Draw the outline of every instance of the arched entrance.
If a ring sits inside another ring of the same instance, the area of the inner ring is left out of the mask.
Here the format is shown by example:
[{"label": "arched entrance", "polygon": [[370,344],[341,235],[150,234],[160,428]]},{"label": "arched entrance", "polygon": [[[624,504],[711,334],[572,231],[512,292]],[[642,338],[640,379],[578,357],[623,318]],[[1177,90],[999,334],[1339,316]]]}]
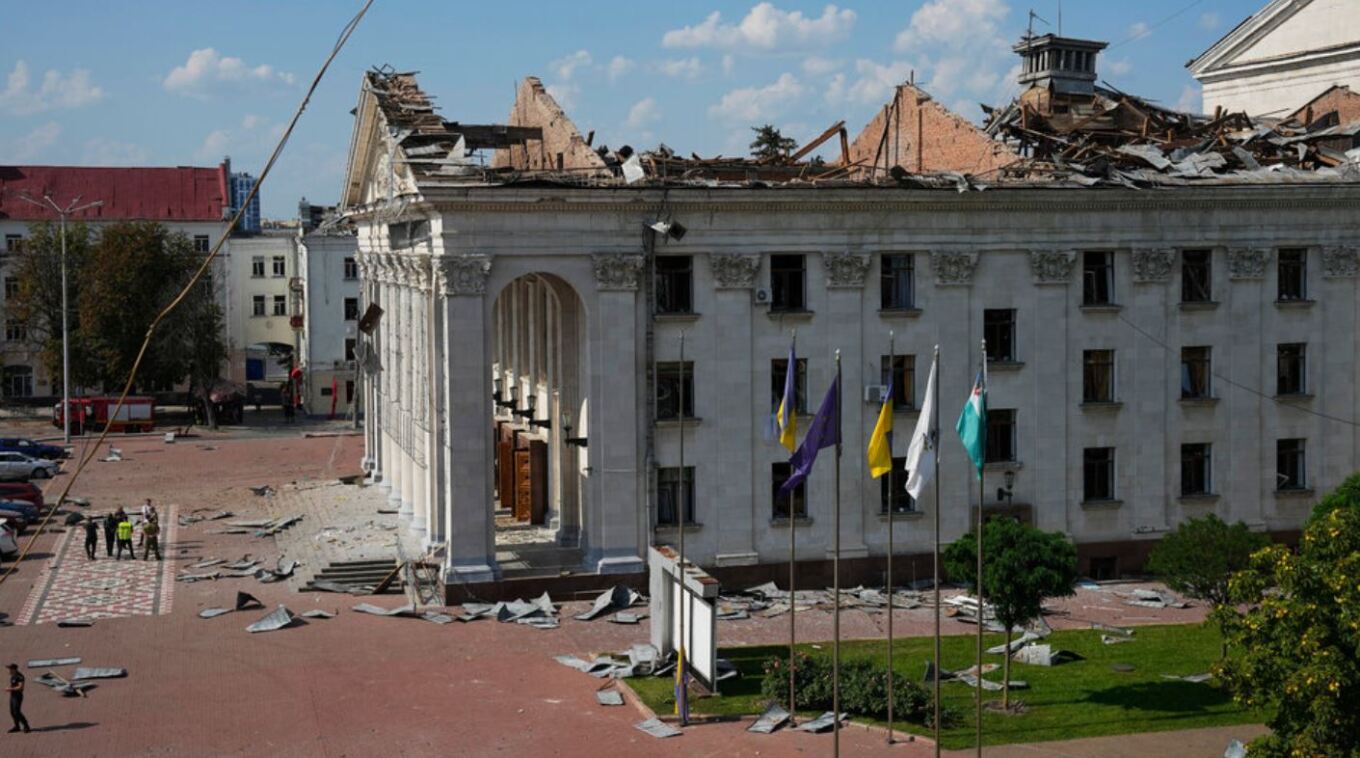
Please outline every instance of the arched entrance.
[{"label": "arched entrance", "polygon": [[506,575],[579,567],[582,560],[582,536],[587,493],[590,379],[584,304],[574,288],[562,278],[545,272],[517,276],[498,293],[491,314],[491,333],[494,515],[497,562]]}]

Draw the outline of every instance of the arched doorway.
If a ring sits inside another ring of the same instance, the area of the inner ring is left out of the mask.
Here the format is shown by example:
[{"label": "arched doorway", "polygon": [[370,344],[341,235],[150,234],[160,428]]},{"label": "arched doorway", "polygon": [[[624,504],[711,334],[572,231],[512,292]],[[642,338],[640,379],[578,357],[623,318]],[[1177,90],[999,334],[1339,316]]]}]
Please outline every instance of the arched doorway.
[{"label": "arched doorway", "polygon": [[491,319],[495,536],[498,563],[506,574],[538,572],[554,568],[576,568],[581,564],[583,526],[589,469],[586,445],[590,421],[586,315],[582,300],[568,281],[549,273],[530,273],[515,278],[500,291],[492,308]]}]

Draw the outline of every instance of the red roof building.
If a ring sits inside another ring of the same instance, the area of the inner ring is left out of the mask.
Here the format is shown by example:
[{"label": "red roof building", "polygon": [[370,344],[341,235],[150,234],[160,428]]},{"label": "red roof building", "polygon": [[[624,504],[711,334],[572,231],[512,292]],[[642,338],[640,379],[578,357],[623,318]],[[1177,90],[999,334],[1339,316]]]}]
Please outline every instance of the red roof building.
[{"label": "red roof building", "polygon": [[66,166],[0,166],[0,220],[38,221],[57,220],[56,213],[24,201],[23,195],[39,200],[47,195],[63,207],[79,195],[82,202],[102,201],[102,205],[75,214],[72,218],[90,221],[147,220],[167,222],[222,222],[228,208],[228,169],[225,163],[214,167],[88,167]]}]

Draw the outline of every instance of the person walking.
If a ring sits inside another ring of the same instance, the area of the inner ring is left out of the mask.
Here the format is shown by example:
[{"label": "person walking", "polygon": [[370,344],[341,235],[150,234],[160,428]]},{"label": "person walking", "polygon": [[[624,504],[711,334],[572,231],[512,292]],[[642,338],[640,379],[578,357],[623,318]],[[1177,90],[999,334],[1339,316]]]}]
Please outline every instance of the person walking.
[{"label": "person walking", "polygon": [[[155,508],[151,504],[151,499],[147,498],[141,508],[141,519],[140,523],[144,526],[151,518]],[[144,547],[146,540],[146,535],[143,527],[139,532],[138,547]]]},{"label": "person walking", "polygon": [[25,680],[16,663],[8,663],[7,667],[9,671],[9,684],[6,689],[10,696],[9,701],[10,715],[15,725],[7,732],[11,733],[22,732],[27,733],[31,731],[28,721],[22,712],[22,706]]},{"label": "person walking", "polygon": [[89,560],[93,561],[96,557],[98,532],[98,527],[94,519],[88,518],[84,521],[85,537],[85,551]]},{"label": "person walking", "polygon": [[111,559],[114,555],[114,550],[116,539],[116,529],[117,523],[113,515],[106,515],[103,519],[103,527],[107,556]]},{"label": "person walking", "polygon": [[151,516],[142,526],[142,532],[144,544],[143,560],[149,560],[149,554],[154,551],[158,561],[162,561],[162,557],[158,539],[160,530],[157,518],[153,508]]},{"label": "person walking", "polygon": [[120,519],[117,524],[117,539],[118,543],[117,552],[117,559],[121,560],[123,551],[126,547],[130,557],[135,560],[135,549],[132,543],[133,526],[128,516],[120,511],[121,521]]}]

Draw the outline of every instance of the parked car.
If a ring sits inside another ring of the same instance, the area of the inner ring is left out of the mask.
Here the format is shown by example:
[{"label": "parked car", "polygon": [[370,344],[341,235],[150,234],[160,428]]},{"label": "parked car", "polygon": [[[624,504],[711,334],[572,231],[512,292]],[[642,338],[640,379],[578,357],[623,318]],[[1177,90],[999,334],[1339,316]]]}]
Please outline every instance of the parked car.
[{"label": "parked car", "polygon": [[0,519],[0,557],[10,558],[16,556],[19,551],[16,531],[6,520]]},{"label": "parked car", "polygon": [[14,437],[0,438],[0,452],[14,452],[21,453],[30,457],[52,460],[62,459],[66,457],[66,449],[58,446],[35,442],[31,439]]},{"label": "parked car", "polygon": [[0,482],[0,500],[11,500],[26,501],[40,508],[45,504],[43,492],[37,486],[27,482]]},{"label": "parked car", "polygon": [[21,453],[11,452],[0,452],[0,480],[13,480],[26,481],[37,478],[47,478],[55,475],[59,469],[58,464],[54,461],[36,458],[32,458]]},{"label": "parked car", "polygon": [[25,521],[32,523],[40,518],[40,509],[32,504],[27,502],[10,500],[0,500],[0,511],[16,513],[23,517]]}]

